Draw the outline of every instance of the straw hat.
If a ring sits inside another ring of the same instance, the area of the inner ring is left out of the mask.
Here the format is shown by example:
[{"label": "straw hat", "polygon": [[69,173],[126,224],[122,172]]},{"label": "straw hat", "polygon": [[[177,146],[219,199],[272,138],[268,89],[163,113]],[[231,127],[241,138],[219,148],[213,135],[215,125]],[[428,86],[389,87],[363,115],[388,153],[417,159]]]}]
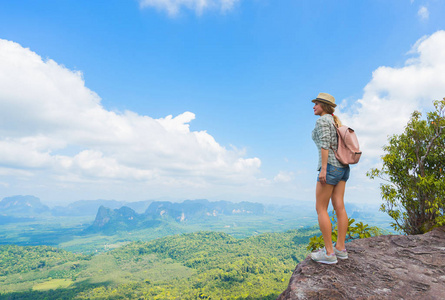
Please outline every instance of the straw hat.
[{"label": "straw hat", "polygon": [[327,93],[319,93],[316,99],[312,100],[312,102],[318,101],[321,102],[328,104],[334,107],[338,106],[335,103],[335,98],[331,95]]}]

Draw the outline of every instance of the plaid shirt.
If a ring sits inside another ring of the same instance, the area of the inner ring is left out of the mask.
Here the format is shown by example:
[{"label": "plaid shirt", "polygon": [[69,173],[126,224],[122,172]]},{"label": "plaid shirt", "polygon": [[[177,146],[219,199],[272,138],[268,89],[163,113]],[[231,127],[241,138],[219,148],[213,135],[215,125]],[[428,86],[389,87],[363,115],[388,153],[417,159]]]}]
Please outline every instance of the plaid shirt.
[{"label": "plaid shirt", "polygon": [[333,124],[334,121],[332,115],[326,114],[319,118],[316,122],[315,128],[312,132],[312,137],[318,149],[319,155],[318,166],[317,170],[321,170],[321,148],[329,150],[328,159],[328,164],[338,167],[346,167],[337,160],[333,151],[331,147],[336,150],[338,146],[337,136],[337,132]]}]

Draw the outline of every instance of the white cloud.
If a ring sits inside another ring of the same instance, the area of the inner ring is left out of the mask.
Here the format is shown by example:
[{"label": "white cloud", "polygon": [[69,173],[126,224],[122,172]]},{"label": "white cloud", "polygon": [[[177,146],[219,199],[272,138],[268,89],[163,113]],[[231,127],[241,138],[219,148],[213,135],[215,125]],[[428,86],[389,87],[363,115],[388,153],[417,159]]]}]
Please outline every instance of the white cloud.
[{"label": "white cloud", "polygon": [[405,66],[398,68],[383,66],[374,71],[372,79],[365,87],[363,97],[350,107],[346,102],[341,105],[339,114],[343,122],[356,130],[365,156],[372,159],[378,158],[383,153],[381,147],[387,143],[387,136],[402,132],[413,111],[418,110],[423,111],[432,109],[433,100],[442,99],[445,95],[445,46],[445,31],[438,31],[432,35],[421,39],[416,43],[410,53],[416,56],[407,60]]},{"label": "white cloud", "polygon": [[139,0],[141,8],[149,7],[153,7],[160,10],[165,10],[170,16],[174,16],[178,14],[183,7],[187,9],[194,10],[196,14],[200,15],[206,10],[215,9],[219,10],[223,12],[227,11],[233,8],[234,4],[240,0]]},{"label": "white cloud", "polygon": [[100,97],[86,87],[80,72],[71,71],[51,60],[44,61],[39,55],[10,41],[0,39],[0,176],[11,181],[23,177],[53,180],[57,182],[102,182],[106,183],[119,182],[138,182],[153,186],[167,185],[172,188],[187,187],[210,187],[217,184],[234,185],[242,185],[256,180],[255,176],[262,162],[257,158],[244,158],[244,153],[235,149],[227,149],[221,145],[206,131],[190,131],[189,123],[196,117],[190,111],[179,115],[156,119],[129,111],[120,113],[107,110],[102,106]]},{"label": "white cloud", "polygon": [[418,15],[421,19],[422,20],[428,20],[429,18],[429,11],[427,7],[423,6],[421,6],[418,11]]},{"label": "white cloud", "polygon": [[292,181],[294,177],[294,173],[292,172],[280,171],[274,178],[274,182],[281,183],[287,183]]}]

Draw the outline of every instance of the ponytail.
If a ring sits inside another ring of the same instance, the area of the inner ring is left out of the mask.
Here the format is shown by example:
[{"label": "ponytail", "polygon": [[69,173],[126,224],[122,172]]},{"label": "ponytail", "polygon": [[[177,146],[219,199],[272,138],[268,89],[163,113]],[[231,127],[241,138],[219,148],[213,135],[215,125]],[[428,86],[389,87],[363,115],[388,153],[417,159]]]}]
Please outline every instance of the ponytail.
[{"label": "ponytail", "polygon": [[339,118],[340,117],[335,116],[337,115],[332,114],[334,121],[335,126],[338,128],[342,126],[342,124]]},{"label": "ponytail", "polygon": [[334,115],[335,109],[334,107],[328,104],[321,102],[319,102],[319,105],[321,105],[322,109],[327,113],[332,115],[333,117],[335,126],[338,128],[342,126],[342,124],[338,116]]}]

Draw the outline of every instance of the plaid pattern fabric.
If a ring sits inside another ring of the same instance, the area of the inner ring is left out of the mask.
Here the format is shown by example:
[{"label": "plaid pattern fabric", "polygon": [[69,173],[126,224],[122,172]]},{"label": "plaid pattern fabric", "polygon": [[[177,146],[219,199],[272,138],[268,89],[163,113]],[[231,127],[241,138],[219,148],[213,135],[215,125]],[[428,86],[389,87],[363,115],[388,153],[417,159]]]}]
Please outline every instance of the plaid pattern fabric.
[{"label": "plaid pattern fabric", "polygon": [[339,167],[346,167],[337,160],[334,153],[331,148],[337,149],[338,145],[337,137],[337,133],[335,128],[333,124],[334,121],[332,115],[326,114],[319,118],[316,122],[315,128],[312,132],[312,137],[317,147],[319,154],[318,166],[317,170],[321,170],[321,148],[329,150],[328,163],[334,166]]}]

